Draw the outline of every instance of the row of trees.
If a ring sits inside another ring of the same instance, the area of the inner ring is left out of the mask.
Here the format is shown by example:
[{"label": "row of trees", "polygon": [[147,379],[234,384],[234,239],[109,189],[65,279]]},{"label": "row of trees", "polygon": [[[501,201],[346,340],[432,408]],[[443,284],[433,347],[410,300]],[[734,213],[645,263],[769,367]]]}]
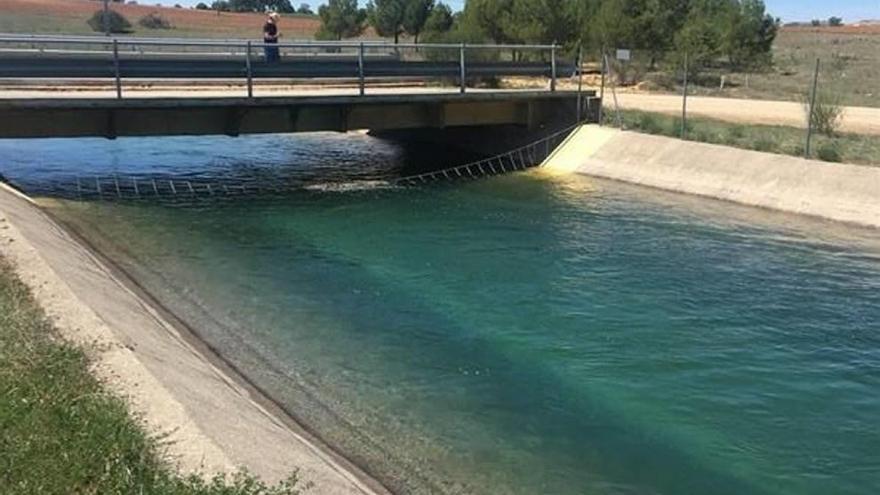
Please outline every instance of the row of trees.
[{"label": "row of trees", "polygon": [[652,62],[670,51],[689,54],[690,60],[697,64],[724,57],[735,67],[752,68],[770,63],[772,45],[780,22],[767,13],[763,0],[467,0],[463,11],[454,15],[447,5],[429,0],[372,0],[362,9],[356,0],[330,0],[318,10],[322,21],[320,38],[339,39],[360,35],[367,23],[379,34],[397,40],[403,33],[426,41],[520,43],[559,43],[570,48],[579,44],[589,49],[610,48],[629,48],[650,53]]},{"label": "row of trees", "polygon": [[308,15],[312,15],[313,12],[308,4],[302,3],[298,8],[294,8],[289,0],[215,0],[209,5],[203,2],[197,4],[195,9],[204,10],[213,10],[229,12],[266,12],[270,11],[282,13],[295,13]]},{"label": "row of trees", "polygon": [[422,32],[449,31],[453,27],[453,13],[449,6],[429,0],[370,0],[364,9],[359,7],[357,0],[329,0],[327,4],[320,7],[318,13],[323,22],[317,36],[321,39],[340,39],[357,36],[369,25],[381,36],[392,38],[396,44],[401,35],[407,34],[413,37],[417,44]]}]

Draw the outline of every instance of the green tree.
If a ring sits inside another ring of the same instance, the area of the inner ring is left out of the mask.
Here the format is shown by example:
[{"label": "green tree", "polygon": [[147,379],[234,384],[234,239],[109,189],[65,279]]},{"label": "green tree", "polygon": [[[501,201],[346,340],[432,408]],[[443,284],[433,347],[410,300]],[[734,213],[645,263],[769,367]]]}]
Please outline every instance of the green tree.
[{"label": "green tree", "polygon": [[357,0],[328,0],[327,4],[320,7],[318,13],[321,20],[321,26],[316,36],[320,39],[329,39],[340,40],[357,36],[361,34],[364,29],[364,25],[367,15],[365,10],[358,8]]},{"label": "green tree", "polygon": [[722,35],[727,16],[725,11],[731,4],[722,0],[704,0],[692,6],[682,27],[675,35],[674,45],[678,67],[687,59],[687,70],[690,76],[695,77],[702,68],[719,55]]},{"label": "green tree", "polygon": [[641,10],[632,27],[633,31],[630,36],[633,43],[633,48],[647,51],[650,55],[649,67],[654,68],[658,59],[662,58],[665,52],[671,49],[676,35],[682,27],[687,17],[691,2],[687,0],[646,0],[641,7]]},{"label": "green tree", "polygon": [[402,24],[404,31],[414,37],[414,42],[418,44],[419,36],[424,29],[428,18],[434,7],[434,0],[406,0],[406,2]]},{"label": "green tree", "polygon": [[503,28],[509,38],[524,42],[547,43],[557,42],[567,44],[575,40],[577,29],[576,23],[577,15],[576,3],[569,0],[515,0]]},{"label": "green tree", "polygon": [[306,15],[314,15],[314,13],[311,8],[309,4],[305,3],[301,3],[299,7],[295,10],[297,14]]},{"label": "green tree", "polygon": [[205,3],[204,2],[200,2],[194,7],[198,10],[209,10],[209,6]]},{"label": "green tree", "polygon": [[629,0],[603,0],[595,13],[591,35],[592,41],[594,45],[607,50],[620,47],[630,48],[634,46],[634,33],[636,29],[636,18],[632,4]]},{"label": "green tree", "polygon": [[833,16],[828,19],[828,25],[831,26],[835,27],[842,26],[843,24],[843,19],[839,17]]},{"label": "green tree", "polygon": [[723,40],[723,49],[732,65],[741,68],[752,68],[771,65],[772,59],[772,46],[778,30],[779,21],[766,13],[765,5],[762,0],[741,0],[730,16],[726,26],[727,30]]},{"label": "green tree", "polygon": [[406,0],[370,0],[367,6],[367,17],[370,24],[379,35],[385,37],[393,37],[395,45],[399,42],[399,36],[405,32],[403,24],[408,1]]},{"label": "green tree", "polygon": [[510,21],[512,14],[514,0],[468,0],[463,11],[461,26],[461,34],[474,38],[487,38],[497,43],[513,43],[517,41],[509,31]]},{"label": "green tree", "polygon": [[453,28],[454,22],[453,12],[449,6],[441,2],[435,5],[427,19],[424,28],[424,32],[429,33],[444,33],[448,32]]},{"label": "green tree", "polygon": [[292,13],[295,11],[289,0],[228,0],[229,10],[236,12],[259,12],[272,11],[286,13]]}]

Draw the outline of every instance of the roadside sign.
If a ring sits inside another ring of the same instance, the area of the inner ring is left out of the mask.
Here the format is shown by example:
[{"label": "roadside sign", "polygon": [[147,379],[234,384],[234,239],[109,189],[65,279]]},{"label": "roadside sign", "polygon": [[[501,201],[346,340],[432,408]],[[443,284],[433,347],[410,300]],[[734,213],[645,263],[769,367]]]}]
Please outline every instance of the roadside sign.
[{"label": "roadside sign", "polygon": [[617,49],[616,52],[616,59],[622,61],[629,61],[631,58],[631,51],[628,49]]}]

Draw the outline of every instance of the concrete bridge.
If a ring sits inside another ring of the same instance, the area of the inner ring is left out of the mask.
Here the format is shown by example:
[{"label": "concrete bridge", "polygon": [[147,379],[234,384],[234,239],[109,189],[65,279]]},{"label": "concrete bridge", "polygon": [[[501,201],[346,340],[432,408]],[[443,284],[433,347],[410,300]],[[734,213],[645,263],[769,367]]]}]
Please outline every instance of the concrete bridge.
[{"label": "concrete bridge", "polygon": [[0,99],[0,138],[157,136],[162,135],[193,135],[307,132],[322,131],[428,129],[514,125],[533,130],[558,123],[575,122],[578,95],[571,92],[499,92],[396,94],[382,94],[359,96],[335,95],[317,95],[251,98],[242,97],[112,98],[68,98]]},{"label": "concrete bridge", "polygon": [[[441,130],[508,129],[496,135],[533,135],[595,117],[599,104],[594,92],[556,91],[557,78],[575,75],[576,64],[559,58],[557,45],[420,45],[358,42],[298,42],[273,45],[281,51],[282,63],[272,65],[261,58],[265,45],[244,40],[231,41],[0,35],[0,138],[161,136],[166,135],[200,135],[368,130],[401,136],[402,131],[421,136]],[[498,90],[473,88],[478,83],[510,76],[544,79],[544,90]],[[219,79],[239,89],[184,88],[175,90],[143,91],[144,85],[176,83],[210,83]],[[264,80],[279,83],[310,82],[319,89],[306,91],[295,88],[265,96],[254,92]],[[104,94],[71,90],[83,84],[104,84]],[[420,87],[375,87],[374,83],[402,80]],[[520,138],[504,138],[500,144],[518,144]],[[329,81],[338,89],[321,89]]]}]

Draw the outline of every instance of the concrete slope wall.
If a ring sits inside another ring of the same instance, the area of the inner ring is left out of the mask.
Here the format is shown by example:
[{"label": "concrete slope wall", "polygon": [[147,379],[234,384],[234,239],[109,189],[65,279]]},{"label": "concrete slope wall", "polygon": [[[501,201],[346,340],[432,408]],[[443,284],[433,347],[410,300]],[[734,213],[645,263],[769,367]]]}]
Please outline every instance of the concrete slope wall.
[{"label": "concrete slope wall", "polygon": [[554,174],[574,172],[679,192],[698,195],[873,227],[880,227],[880,167],[874,167],[829,163],[642,134],[587,125],[580,128],[542,165],[546,173]]}]

